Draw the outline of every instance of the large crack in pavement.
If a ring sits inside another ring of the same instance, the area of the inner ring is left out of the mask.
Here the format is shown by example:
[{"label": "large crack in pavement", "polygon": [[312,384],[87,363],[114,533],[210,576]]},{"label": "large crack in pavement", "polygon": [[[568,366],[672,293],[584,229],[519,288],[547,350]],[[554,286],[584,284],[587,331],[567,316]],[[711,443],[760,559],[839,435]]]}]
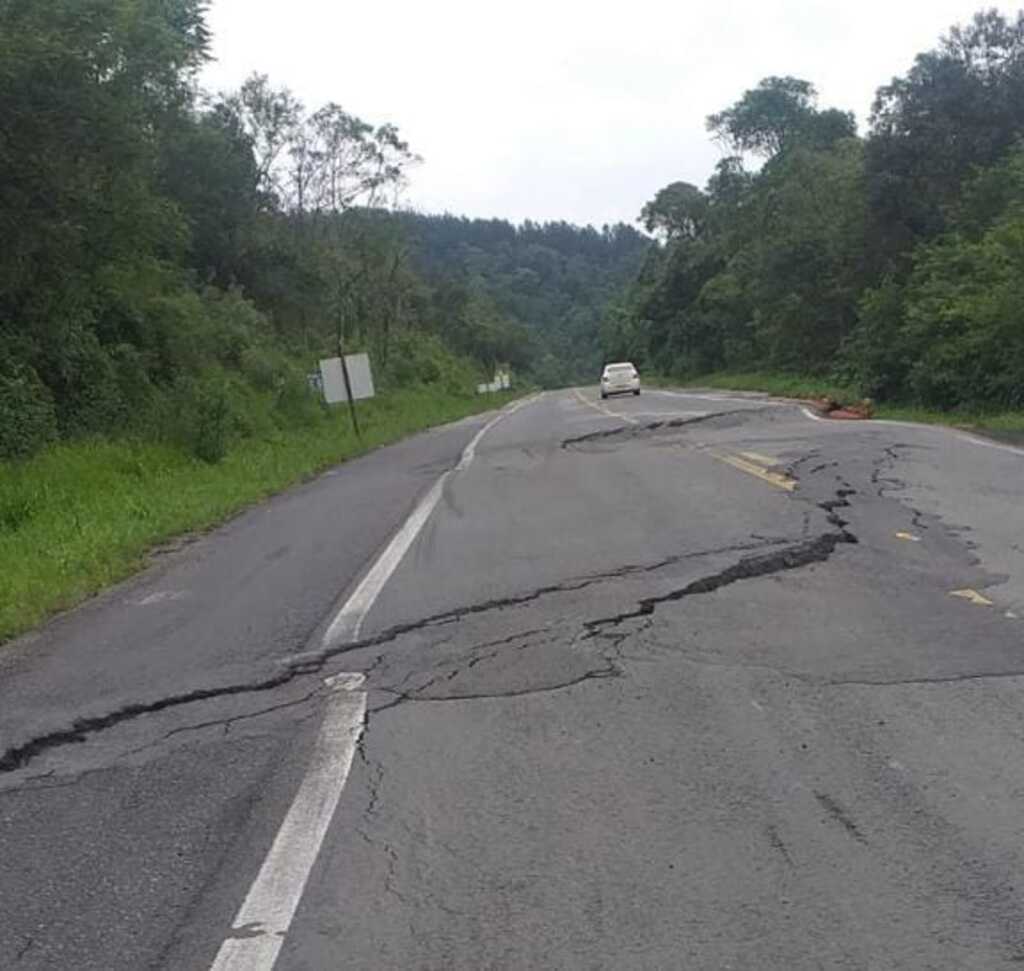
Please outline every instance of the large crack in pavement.
[{"label": "large crack in pavement", "polygon": [[146,702],[130,703],[105,714],[74,719],[68,727],[43,734],[21,744],[9,747],[0,756],[0,775],[23,768],[42,753],[62,746],[84,742],[92,735],[141,716],[212,699],[273,690],[289,682],[293,676],[283,673],[259,681],[194,690]]},{"label": "large crack in pavement", "polygon": [[663,432],[668,432],[710,422],[720,422],[723,418],[731,421],[722,427],[729,427],[741,424],[746,421],[748,417],[758,415],[770,409],[764,408],[743,408],[657,421],[600,430],[562,440],[561,449],[573,450],[585,445],[610,441],[641,440]]},{"label": "large crack in pavement", "polygon": [[[784,544],[784,538],[755,536],[748,542],[670,556],[650,564],[629,564],[613,569],[543,586],[527,592],[466,605],[392,627],[350,643],[330,645],[282,659],[273,673],[254,680],[186,691],[146,701],[128,703],[106,713],[79,717],[64,726],[7,747],[0,754],[0,775],[21,770],[38,757],[60,747],[83,743],[90,737],[140,717],[221,698],[272,692],[299,678],[318,674],[330,660],[347,654],[392,643],[410,633],[456,623],[469,616],[518,608],[544,598],[581,591],[591,586],[645,573],[654,573],[682,562],[732,552],[746,552]],[[679,589],[661,595],[641,599],[633,610],[584,622],[584,640],[630,620],[650,616],[659,605],[678,601],[687,597],[712,592],[730,584],[826,561],[840,545],[858,542],[836,510],[850,505],[847,497],[855,491],[844,486],[831,499],[817,503],[834,530],[760,555],[747,556],[720,571],[694,580]],[[566,683],[614,675],[611,667],[572,676]],[[398,701],[423,700],[421,688],[399,696]],[[498,696],[496,692],[476,692],[466,697]],[[538,690],[552,690],[566,685],[546,685]],[[436,700],[456,700],[449,695]]]},{"label": "large crack in pavement", "polygon": [[857,543],[856,537],[845,530],[822,534],[810,540],[767,554],[745,558],[715,574],[692,581],[684,587],[659,595],[641,599],[635,609],[606,617],[590,620],[585,623],[589,636],[595,636],[607,627],[616,627],[628,621],[649,616],[662,604],[676,602],[690,596],[706,594],[740,581],[762,577],[828,560],[839,544]]},{"label": "large crack in pavement", "polygon": [[845,480],[839,479],[841,486],[835,491],[834,498],[814,503],[818,508],[825,512],[827,522],[835,528],[831,531],[769,553],[745,557],[715,574],[694,580],[682,587],[660,595],[642,598],[635,609],[585,622],[588,637],[598,636],[609,628],[616,628],[628,621],[649,617],[660,605],[679,601],[690,596],[707,594],[737,582],[771,575],[800,568],[814,563],[827,561],[838,547],[845,544],[858,544],[858,539],[848,528],[848,521],[840,516],[837,510],[850,507],[849,497],[857,493]]},{"label": "large crack in pavement", "polygon": [[785,541],[777,537],[756,537],[749,542],[670,556],[651,564],[628,564],[618,568],[543,586],[531,591],[460,607],[388,628],[374,635],[344,644],[333,645],[291,656],[277,662],[275,672],[262,678],[231,684],[194,689],[146,701],[128,703],[105,713],[76,718],[67,725],[38,735],[0,751],[0,775],[18,771],[43,754],[60,747],[82,743],[99,733],[140,717],[225,697],[273,692],[298,678],[318,674],[329,661],[342,655],[391,643],[406,635],[428,628],[455,623],[468,616],[520,607],[546,597],[579,591],[594,585],[637,574],[656,572],[685,561],[730,552],[762,548]]}]

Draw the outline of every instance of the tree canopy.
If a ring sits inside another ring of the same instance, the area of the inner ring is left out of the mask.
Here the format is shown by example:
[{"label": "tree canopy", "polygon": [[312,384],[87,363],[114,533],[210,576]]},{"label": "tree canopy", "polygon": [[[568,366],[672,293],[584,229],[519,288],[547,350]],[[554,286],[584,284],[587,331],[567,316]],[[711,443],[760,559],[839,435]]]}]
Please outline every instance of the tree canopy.
[{"label": "tree canopy", "polygon": [[[1024,220],[1024,12],[1012,17],[986,9],[939,40],[936,48],[918,55],[908,73],[878,88],[867,136],[858,137],[851,112],[818,106],[814,84],[795,77],[768,77],[707,121],[710,133],[736,155],[722,161],[703,190],[674,181],[644,206],[639,219],[665,242],[635,277],[628,294],[606,312],[602,332],[606,356],[634,356],[661,370],[684,376],[720,369],[773,369],[834,376],[858,384],[865,393],[941,406],[1020,407],[1024,385],[1023,326],[1020,320],[1021,238]],[[763,159],[761,168],[747,168],[745,155]]]},{"label": "tree canopy", "polygon": [[431,381],[469,390],[500,363],[552,385],[595,367],[600,357],[598,323],[610,294],[629,280],[650,240],[629,227],[587,228],[422,216],[397,212],[402,190],[419,159],[395,125],[358,118],[337,101],[308,108],[289,90],[257,72],[235,91],[212,95],[197,88],[197,72],[210,54],[205,0],[0,0],[0,406],[0,459],[25,455],[58,436],[139,434],[180,441],[217,458],[197,429],[212,414],[235,434],[254,434],[250,395],[269,396],[286,410],[309,397],[305,373],[318,357],[335,354],[339,345],[372,352],[380,385]]}]

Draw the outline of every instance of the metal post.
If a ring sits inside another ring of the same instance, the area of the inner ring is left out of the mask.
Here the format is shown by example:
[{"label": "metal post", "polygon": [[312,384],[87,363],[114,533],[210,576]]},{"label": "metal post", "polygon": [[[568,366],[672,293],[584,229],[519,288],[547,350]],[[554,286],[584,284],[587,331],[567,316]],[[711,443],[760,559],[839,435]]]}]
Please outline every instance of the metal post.
[{"label": "metal post", "polygon": [[344,351],[341,333],[340,321],[339,320],[338,341],[338,350],[350,413],[357,440],[362,444],[361,431],[358,422],[354,400],[352,394],[350,379]]}]

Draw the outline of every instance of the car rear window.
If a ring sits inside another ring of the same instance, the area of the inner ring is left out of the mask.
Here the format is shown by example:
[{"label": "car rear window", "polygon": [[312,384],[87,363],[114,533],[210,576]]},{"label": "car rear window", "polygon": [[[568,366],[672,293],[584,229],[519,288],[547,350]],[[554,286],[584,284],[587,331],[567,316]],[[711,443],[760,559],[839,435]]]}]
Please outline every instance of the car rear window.
[{"label": "car rear window", "polygon": [[634,370],[633,365],[629,364],[621,364],[619,365],[611,365],[606,368],[606,372],[615,372],[630,371]]}]

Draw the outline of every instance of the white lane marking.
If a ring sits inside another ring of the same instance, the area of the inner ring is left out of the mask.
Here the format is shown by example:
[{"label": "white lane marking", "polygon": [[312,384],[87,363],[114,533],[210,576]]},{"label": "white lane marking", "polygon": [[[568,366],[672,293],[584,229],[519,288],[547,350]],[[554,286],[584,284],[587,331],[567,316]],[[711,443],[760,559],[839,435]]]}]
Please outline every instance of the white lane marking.
[{"label": "white lane marking", "polygon": [[184,591],[161,591],[149,595],[141,599],[133,602],[137,606],[150,606],[159,603],[184,599],[188,594]]},{"label": "white lane marking", "polygon": [[1003,451],[1022,456],[1024,456],[1024,449],[982,439],[970,434],[961,432],[954,432],[955,436],[963,440],[979,446]]},{"label": "white lane marking", "polygon": [[365,683],[366,679],[365,673],[359,672],[342,672],[324,679],[324,684],[334,690],[343,690],[352,691],[360,689]]},{"label": "white lane marking", "polygon": [[[233,922],[231,936],[224,940],[210,971],[272,971],[345,785],[365,722],[367,692],[357,690],[366,682],[363,673],[343,673],[324,680],[334,692],[319,733],[307,773],[260,870]],[[354,639],[370,607],[438,502],[445,482],[453,472],[467,469],[482,438],[499,421],[540,396],[533,396],[503,410],[482,428],[467,445],[456,468],[442,475],[410,516],[336,616],[324,636],[324,643],[343,635]]]},{"label": "white lane marking", "polygon": [[842,427],[858,427],[862,429],[880,426],[910,428],[919,430],[926,429],[932,429],[945,432],[960,440],[979,446],[1024,456],[1024,448],[994,442],[942,425],[932,425],[925,423],[880,419],[876,419],[868,421],[841,421],[831,420],[815,414],[805,406],[800,408],[805,416],[816,422],[824,422],[837,428]]},{"label": "white lane marking", "polygon": [[364,724],[367,700],[367,692],[351,690],[350,684],[359,684],[358,676],[346,675],[352,682],[343,682],[335,688],[321,727],[305,777],[255,880],[234,919],[231,936],[224,940],[210,971],[269,971],[273,968],[345,785]]},{"label": "white lane marking", "polygon": [[500,421],[512,414],[524,405],[535,400],[536,396],[518,402],[501,412],[479,430],[464,450],[459,462],[453,470],[445,473],[437,480],[387,546],[328,627],[321,643],[326,647],[344,640],[357,639],[363,622],[372,605],[427,521],[440,500],[445,484],[452,472],[461,472],[468,468],[475,456],[477,446],[483,437]]},{"label": "white lane marking", "polygon": [[613,412],[605,406],[599,404],[586,398],[580,391],[574,388],[574,393],[580,402],[592,408],[605,416],[621,420],[633,425],[639,424],[634,418],[620,413]]}]

